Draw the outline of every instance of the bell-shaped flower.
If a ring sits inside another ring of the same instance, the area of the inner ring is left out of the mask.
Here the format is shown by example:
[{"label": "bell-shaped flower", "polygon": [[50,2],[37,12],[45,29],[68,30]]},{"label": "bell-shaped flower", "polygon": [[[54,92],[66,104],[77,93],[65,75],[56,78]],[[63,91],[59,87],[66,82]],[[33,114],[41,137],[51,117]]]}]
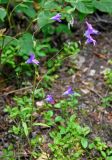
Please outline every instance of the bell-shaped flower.
[{"label": "bell-shaped flower", "polygon": [[86,21],[87,29],[84,35],[87,36],[92,34],[96,34],[97,36],[98,32],[98,31],[92,27],[92,25]]},{"label": "bell-shaped flower", "polygon": [[69,87],[68,90],[66,90],[63,94],[64,96],[74,94],[74,90],[73,92],[72,87]]},{"label": "bell-shaped flower", "polygon": [[96,40],[93,39],[91,35],[88,35],[86,42],[85,41],[86,44],[93,43],[94,47],[96,44]]},{"label": "bell-shaped flower", "polygon": [[96,44],[96,40],[94,40],[92,36],[90,36],[96,34],[97,36],[98,32],[98,31],[92,27],[92,25],[86,21],[87,29],[84,34],[85,37],[87,38],[86,43],[86,44],[91,43],[93,43],[94,47]]},{"label": "bell-shaped flower", "polygon": [[29,58],[26,62],[27,64],[31,64],[32,63],[38,65],[39,63],[39,61],[35,59],[35,55],[31,53]]},{"label": "bell-shaped flower", "polygon": [[49,103],[51,104],[55,104],[55,101],[53,97],[51,96],[53,95],[47,95],[45,100]]},{"label": "bell-shaped flower", "polygon": [[61,14],[59,13],[54,16],[49,19],[51,19],[55,21],[61,22]]}]

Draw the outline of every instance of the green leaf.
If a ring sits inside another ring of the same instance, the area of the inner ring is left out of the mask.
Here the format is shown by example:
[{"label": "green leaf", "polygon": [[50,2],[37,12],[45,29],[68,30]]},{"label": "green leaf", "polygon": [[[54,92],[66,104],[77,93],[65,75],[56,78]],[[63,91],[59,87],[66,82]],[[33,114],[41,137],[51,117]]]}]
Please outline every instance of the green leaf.
[{"label": "green leaf", "polygon": [[25,114],[31,113],[32,109],[29,107],[25,108],[22,108],[21,110],[22,114],[24,111],[24,115]]},{"label": "green leaf", "polygon": [[107,156],[106,160],[112,160],[112,156],[108,157]]},{"label": "green leaf", "polygon": [[90,143],[92,144],[89,144],[89,149],[91,149],[95,148],[95,144],[94,143]]},{"label": "green leaf", "polygon": [[12,127],[14,134],[18,135],[18,134],[20,130],[20,128],[15,126],[13,126],[13,129]]},{"label": "green leaf", "polygon": [[43,11],[39,13],[38,18],[38,22],[39,28],[41,28],[50,23],[52,23],[52,20],[49,18],[53,17],[51,16],[50,12],[45,11],[47,12]]},{"label": "green leaf", "polygon": [[18,41],[18,45],[19,45],[21,49],[20,50],[20,54],[24,55],[23,54],[23,53],[26,54],[30,53],[28,52],[33,52],[33,45],[32,34],[28,33],[26,33],[21,36],[23,37],[20,37]]},{"label": "green leaf", "polygon": [[10,117],[15,119],[19,114],[19,111],[17,107],[15,107],[11,109],[10,113]]},{"label": "green leaf", "polygon": [[55,118],[55,122],[62,122],[63,120],[64,119],[60,116],[58,116]]},{"label": "green leaf", "polygon": [[64,7],[64,9],[65,13],[70,14],[75,11],[76,7],[73,7],[68,6]]},{"label": "green leaf", "polygon": [[45,57],[46,55],[46,53],[41,51],[39,53],[38,51],[38,56],[41,57]]},{"label": "green leaf", "polygon": [[87,4],[84,0],[84,3],[83,1],[79,1],[76,6],[77,10],[81,12],[81,13],[88,14],[93,13],[94,10],[93,9],[92,4],[88,2]]},{"label": "green leaf", "polygon": [[86,138],[82,138],[81,141],[81,145],[82,143],[83,148],[87,148],[88,144],[88,140]]},{"label": "green leaf", "polygon": [[36,16],[36,12],[33,7],[32,5],[22,4],[18,5],[16,8],[16,12],[22,12],[30,18],[35,18]]},{"label": "green leaf", "polygon": [[90,128],[89,127],[85,127],[84,126],[83,131],[84,136],[88,135],[90,132]]},{"label": "green leaf", "polygon": [[101,151],[101,155],[105,158],[106,158],[106,153],[103,151]]},{"label": "green leaf", "polygon": [[52,117],[53,115],[53,111],[51,110],[47,111],[46,113],[48,117]]},{"label": "green leaf", "polygon": [[111,13],[112,13],[112,0],[99,0],[101,1],[94,0],[93,3],[94,7],[99,10],[104,12]]},{"label": "green leaf", "polygon": [[70,34],[71,32],[68,27],[69,26],[63,25],[65,24],[61,24],[56,28],[56,32],[59,33],[59,34],[64,32],[65,33]]},{"label": "green leaf", "polygon": [[[4,39],[4,47],[7,46],[5,47],[10,47],[11,45],[16,46],[18,45],[18,40],[10,36],[5,36]],[[2,46],[3,42],[3,38],[0,38],[0,48]]]},{"label": "green leaf", "polygon": [[65,0],[66,2],[73,3],[74,2],[75,4],[74,0]]},{"label": "green leaf", "polygon": [[22,122],[22,124],[24,131],[25,135],[28,136],[28,132],[29,134],[28,129],[26,122]]},{"label": "green leaf", "polygon": [[0,4],[3,4],[8,3],[9,0],[0,0]]},{"label": "green leaf", "polygon": [[42,123],[33,123],[33,126],[40,126],[49,128],[50,126],[46,124]]},{"label": "green leaf", "polygon": [[0,8],[0,20],[3,21],[4,21],[4,18],[6,17],[6,13],[7,14],[5,9],[4,8]]},{"label": "green leaf", "polygon": [[59,6],[54,0],[50,0],[50,1],[45,2],[43,7],[48,10],[54,9],[58,9],[57,8],[59,9]]},{"label": "green leaf", "polygon": [[61,104],[59,103],[58,103],[53,106],[56,108],[61,108]]}]

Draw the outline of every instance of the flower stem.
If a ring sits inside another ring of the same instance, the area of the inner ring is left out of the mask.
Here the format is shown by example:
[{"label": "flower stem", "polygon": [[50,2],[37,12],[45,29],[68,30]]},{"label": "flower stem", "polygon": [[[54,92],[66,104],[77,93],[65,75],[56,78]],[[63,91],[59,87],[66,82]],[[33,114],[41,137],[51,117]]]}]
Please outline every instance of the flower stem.
[{"label": "flower stem", "polygon": [[33,114],[35,103],[35,95],[36,83],[36,79],[39,75],[38,71],[35,65],[35,71],[33,84],[32,97],[32,105],[31,118],[31,132],[32,130],[33,118]]}]

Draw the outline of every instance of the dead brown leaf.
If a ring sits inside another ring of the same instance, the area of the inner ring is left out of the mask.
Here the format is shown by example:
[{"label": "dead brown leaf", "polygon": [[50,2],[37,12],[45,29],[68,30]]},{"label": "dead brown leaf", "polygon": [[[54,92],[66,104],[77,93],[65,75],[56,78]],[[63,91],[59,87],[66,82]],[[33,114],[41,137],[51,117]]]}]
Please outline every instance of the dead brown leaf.
[{"label": "dead brown leaf", "polygon": [[107,59],[107,55],[105,54],[99,54],[95,53],[95,55],[99,58],[103,59]]},{"label": "dead brown leaf", "polygon": [[41,156],[36,160],[48,160],[49,158],[49,154],[48,154],[44,152],[42,152]]}]

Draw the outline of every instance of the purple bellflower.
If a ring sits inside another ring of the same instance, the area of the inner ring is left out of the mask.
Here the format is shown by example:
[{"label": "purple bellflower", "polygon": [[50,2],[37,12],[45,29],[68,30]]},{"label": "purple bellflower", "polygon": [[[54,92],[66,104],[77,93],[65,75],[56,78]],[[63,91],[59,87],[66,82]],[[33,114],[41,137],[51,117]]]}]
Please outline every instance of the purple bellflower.
[{"label": "purple bellflower", "polygon": [[61,14],[59,13],[54,16],[49,19],[51,19],[55,21],[61,22],[61,18],[60,20],[61,16]]},{"label": "purple bellflower", "polygon": [[97,36],[98,32],[98,31],[93,28],[91,24],[86,21],[87,26],[88,28],[85,33],[84,35],[87,36],[91,34],[96,34]]},{"label": "purple bellflower", "polygon": [[91,35],[88,35],[86,42],[86,44],[93,43],[94,47],[96,44],[96,40],[93,39]]},{"label": "purple bellflower", "polygon": [[53,104],[55,104],[55,100],[53,99],[52,95],[47,95],[46,99],[45,99],[48,103]]},{"label": "purple bellflower", "polygon": [[30,58],[26,61],[26,63],[31,64],[32,63],[38,65],[39,63],[39,61],[35,59],[35,55],[34,54],[30,54]]},{"label": "purple bellflower", "polygon": [[84,34],[85,37],[87,38],[86,43],[86,44],[91,43],[95,44],[93,45],[95,46],[96,45],[96,41],[93,39],[91,35],[96,34],[97,36],[98,32],[98,31],[93,28],[91,24],[86,21],[87,29]]},{"label": "purple bellflower", "polygon": [[64,96],[74,94],[73,89],[72,91],[72,87],[69,87],[68,90],[63,93]]}]

